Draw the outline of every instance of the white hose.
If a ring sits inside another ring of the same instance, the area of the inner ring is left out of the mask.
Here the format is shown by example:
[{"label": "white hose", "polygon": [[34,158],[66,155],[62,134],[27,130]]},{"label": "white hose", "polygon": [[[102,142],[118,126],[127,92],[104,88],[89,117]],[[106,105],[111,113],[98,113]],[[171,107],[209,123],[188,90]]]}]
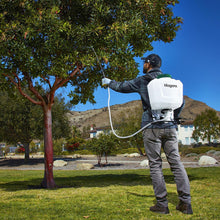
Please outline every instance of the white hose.
[{"label": "white hose", "polygon": [[[121,136],[117,135],[113,127],[111,115],[110,104],[110,89],[108,86],[108,109],[110,122],[111,128],[112,131],[115,136],[121,139],[124,139],[133,137],[142,131],[149,126],[154,123],[159,122],[165,121],[164,119],[160,120],[158,120],[151,122],[147,124],[139,130],[136,132],[130,135],[126,136]],[[96,52],[92,46],[91,47],[92,49],[100,66],[101,70],[102,73],[104,78],[105,78],[105,75],[102,67],[100,62],[99,61],[98,57],[96,53]]]},{"label": "white hose", "polygon": [[121,139],[124,139],[133,137],[142,131],[153,123],[160,122],[164,121],[164,119],[151,122],[147,124],[139,130],[136,132],[130,135],[126,136],[120,136],[117,134],[116,133],[113,127],[111,115],[110,104],[110,89],[108,86],[108,107],[109,117],[111,128],[112,131],[115,136]]}]

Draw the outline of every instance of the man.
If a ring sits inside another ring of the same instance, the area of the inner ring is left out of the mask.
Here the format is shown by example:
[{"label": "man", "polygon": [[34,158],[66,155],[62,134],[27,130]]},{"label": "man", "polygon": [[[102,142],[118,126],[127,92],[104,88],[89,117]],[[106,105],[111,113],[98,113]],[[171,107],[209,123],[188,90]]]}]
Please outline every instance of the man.
[{"label": "man", "polygon": [[[170,166],[171,170],[174,175],[174,179],[177,186],[177,190],[180,201],[176,208],[178,210],[186,214],[193,214],[191,206],[190,186],[188,177],[184,167],[181,162],[178,150],[177,129],[176,123],[173,120],[168,122],[161,122],[153,123],[143,131],[143,137],[146,154],[149,160],[150,172],[155,195],[157,201],[156,205],[150,207],[150,211],[164,214],[168,214],[169,212],[166,187],[162,170],[161,147],[163,148]],[[143,72],[145,75],[129,81],[119,82],[105,78],[103,80],[103,84],[108,85],[112,89],[118,92],[125,93],[129,93],[136,92],[140,94],[143,106],[142,127],[153,121],[152,112],[151,114],[150,104],[147,86],[150,81],[162,74],[160,69],[161,65],[161,59],[157,54],[152,54],[144,58]],[[183,105],[178,109],[174,110],[174,118],[177,118],[183,107]]]}]

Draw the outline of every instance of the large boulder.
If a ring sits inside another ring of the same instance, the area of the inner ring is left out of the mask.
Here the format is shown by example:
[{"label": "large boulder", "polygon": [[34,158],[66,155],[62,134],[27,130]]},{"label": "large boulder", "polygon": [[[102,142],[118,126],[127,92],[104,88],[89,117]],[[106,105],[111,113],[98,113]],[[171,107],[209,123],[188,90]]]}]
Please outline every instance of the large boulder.
[{"label": "large boulder", "polygon": [[205,165],[214,165],[218,163],[218,162],[215,158],[208,156],[202,156],[201,158],[200,156],[199,162],[198,162],[200,166]]},{"label": "large boulder", "polygon": [[71,157],[74,159],[82,158],[81,157],[81,155],[77,154],[75,154]]},{"label": "large boulder", "polygon": [[76,169],[83,170],[89,170],[94,168],[94,165],[93,164],[85,163],[78,163],[76,167],[78,168]]},{"label": "large boulder", "polygon": [[67,162],[63,160],[57,160],[53,162],[54,167],[62,167],[67,165]]}]

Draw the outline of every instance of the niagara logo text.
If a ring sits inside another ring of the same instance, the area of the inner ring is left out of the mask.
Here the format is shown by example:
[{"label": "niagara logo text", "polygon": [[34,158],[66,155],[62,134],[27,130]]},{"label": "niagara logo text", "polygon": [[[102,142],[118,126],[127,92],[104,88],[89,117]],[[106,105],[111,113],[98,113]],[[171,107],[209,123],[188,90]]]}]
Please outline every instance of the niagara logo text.
[{"label": "niagara logo text", "polygon": [[164,84],[165,87],[176,88],[177,88],[177,85]]}]

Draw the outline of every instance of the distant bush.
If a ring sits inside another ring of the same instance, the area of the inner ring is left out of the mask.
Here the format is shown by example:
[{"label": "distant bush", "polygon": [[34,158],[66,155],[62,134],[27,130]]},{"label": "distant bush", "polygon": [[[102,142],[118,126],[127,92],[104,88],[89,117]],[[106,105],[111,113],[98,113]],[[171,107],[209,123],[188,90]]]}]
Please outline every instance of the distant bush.
[{"label": "distant bush", "polygon": [[80,155],[94,155],[94,153],[88,150],[78,150],[76,153]]},{"label": "distant bush", "polygon": [[86,148],[90,151],[91,151],[96,155],[98,160],[98,164],[101,165],[101,161],[103,156],[105,156],[106,164],[107,162],[107,156],[112,155],[113,152],[117,151],[118,147],[118,139],[112,134],[107,135],[105,134],[101,134],[97,137],[99,138],[94,138],[86,142]]},{"label": "distant bush", "polygon": [[72,152],[78,150],[80,145],[78,142],[76,142],[72,144],[67,146],[67,151]]},{"label": "distant bush", "polygon": [[62,148],[63,140],[61,139],[56,139],[58,140],[53,140],[53,151],[54,155],[58,156],[56,155],[62,155]]},{"label": "distant bush", "polygon": [[36,145],[34,141],[30,141],[32,142],[29,144],[29,147],[30,153],[37,153],[39,151],[39,147]]},{"label": "distant bush", "polygon": [[196,153],[189,153],[191,154],[187,154],[186,157],[191,157],[198,156],[198,154]]},{"label": "distant bush", "polygon": [[180,151],[182,156],[186,156],[185,155],[193,153],[198,154],[204,154],[209,151],[211,150],[220,151],[220,148],[213,147],[207,146],[203,146],[195,148],[189,147],[182,147],[178,150]]},{"label": "distant bush", "polygon": [[73,153],[74,151],[83,150],[84,145],[85,141],[85,140],[80,137],[74,137],[67,140],[66,148],[69,153]]},{"label": "distant bush", "polygon": [[25,148],[22,146],[21,145],[18,149],[17,148],[15,152],[18,153],[24,153],[25,152]]}]

